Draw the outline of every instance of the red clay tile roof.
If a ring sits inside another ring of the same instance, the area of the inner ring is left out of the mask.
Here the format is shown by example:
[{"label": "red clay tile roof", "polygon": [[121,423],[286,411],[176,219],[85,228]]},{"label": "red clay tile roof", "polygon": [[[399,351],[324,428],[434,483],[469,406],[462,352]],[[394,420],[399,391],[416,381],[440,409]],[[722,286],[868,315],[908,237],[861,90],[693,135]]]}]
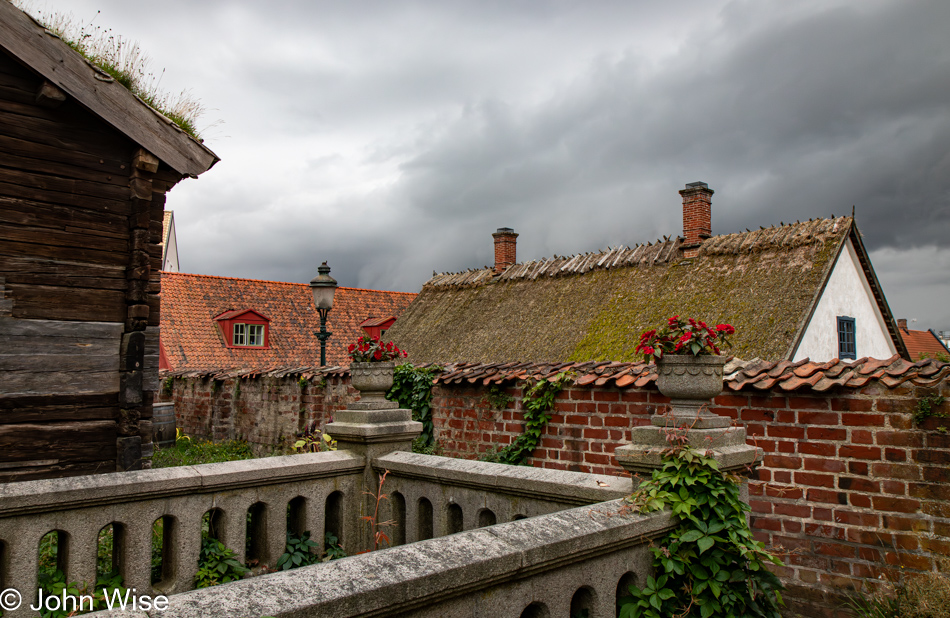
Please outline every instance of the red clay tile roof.
[{"label": "red clay tile roof", "polygon": [[[161,340],[172,371],[210,372],[239,371],[261,372],[290,367],[312,367],[319,365],[320,347],[314,333],[319,330],[319,318],[313,306],[311,290],[307,284],[289,283],[166,272],[162,274],[161,313]],[[327,365],[345,366],[350,363],[345,347],[364,333],[359,324],[371,316],[399,316],[417,294],[341,287],[336,292],[327,327],[332,333],[327,350]],[[214,318],[226,312],[252,309],[269,317],[269,349],[228,349]]]},{"label": "red clay tile roof", "polygon": [[925,357],[935,358],[937,354],[948,355],[950,352],[937,337],[932,331],[927,331],[913,330],[901,327],[899,331],[908,350],[911,359],[919,359]]},{"label": "red clay tile roof", "polygon": [[[731,359],[725,367],[725,387],[731,391],[772,389],[783,391],[810,390],[822,393],[836,386],[859,388],[876,379],[891,389],[907,381],[919,386],[933,386],[950,378],[950,364],[930,359],[911,363],[896,355],[886,360],[862,358],[849,363],[837,359],[824,363],[814,363],[806,359],[793,363],[788,361],[772,362],[758,360],[746,361]],[[657,374],[654,364],[603,361],[599,362],[472,364],[451,364],[445,366],[445,371],[434,379],[435,383],[456,384],[497,384],[508,381],[519,381],[527,378],[550,379],[563,370],[574,372],[576,386],[615,386],[621,388],[641,388],[656,381]]]}]

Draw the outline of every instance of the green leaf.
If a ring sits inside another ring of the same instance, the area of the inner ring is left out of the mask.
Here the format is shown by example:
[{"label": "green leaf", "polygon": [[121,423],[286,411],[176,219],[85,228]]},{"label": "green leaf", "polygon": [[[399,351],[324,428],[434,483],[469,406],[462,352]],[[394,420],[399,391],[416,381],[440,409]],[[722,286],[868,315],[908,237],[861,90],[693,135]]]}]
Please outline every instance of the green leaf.
[{"label": "green leaf", "polygon": [[713,538],[708,536],[705,536],[698,540],[698,545],[700,549],[700,553],[703,553],[713,546],[715,542]]}]

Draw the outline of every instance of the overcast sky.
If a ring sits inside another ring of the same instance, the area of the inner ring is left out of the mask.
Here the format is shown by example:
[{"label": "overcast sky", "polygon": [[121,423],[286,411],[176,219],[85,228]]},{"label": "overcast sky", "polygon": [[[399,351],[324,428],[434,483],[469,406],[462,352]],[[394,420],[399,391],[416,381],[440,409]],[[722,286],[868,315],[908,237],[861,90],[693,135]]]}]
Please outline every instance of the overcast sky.
[{"label": "overcast sky", "polygon": [[519,231],[518,260],[588,251],[682,233],[680,188],[699,179],[713,187],[713,233],[720,234],[814,217],[849,214],[852,207],[895,316],[918,320],[911,328],[950,329],[950,2],[945,0],[691,1],[371,1],[55,0],[35,7],[65,11],[142,43],[167,90],[189,89],[209,110],[198,125],[222,161],[198,179],[184,181],[171,192],[182,272],[306,282],[327,259],[341,285],[417,292],[430,273],[490,265],[493,259],[491,233],[500,226]]}]

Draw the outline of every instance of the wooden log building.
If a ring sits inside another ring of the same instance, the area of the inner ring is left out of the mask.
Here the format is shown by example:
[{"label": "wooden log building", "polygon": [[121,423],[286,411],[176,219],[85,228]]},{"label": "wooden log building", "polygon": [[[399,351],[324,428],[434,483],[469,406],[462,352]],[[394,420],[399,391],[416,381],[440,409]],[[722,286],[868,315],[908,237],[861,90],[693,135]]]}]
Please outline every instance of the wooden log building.
[{"label": "wooden log building", "polygon": [[162,219],[166,193],[184,177],[195,177],[215,164],[217,156],[7,1],[0,1],[0,482],[146,468],[151,454],[152,395],[157,389]]}]

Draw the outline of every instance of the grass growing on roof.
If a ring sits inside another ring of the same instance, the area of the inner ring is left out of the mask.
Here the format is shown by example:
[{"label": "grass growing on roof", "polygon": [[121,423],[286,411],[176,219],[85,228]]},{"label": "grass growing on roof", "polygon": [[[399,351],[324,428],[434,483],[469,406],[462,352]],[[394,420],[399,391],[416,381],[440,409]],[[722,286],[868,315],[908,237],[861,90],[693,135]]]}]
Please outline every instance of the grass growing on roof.
[{"label": "grass growing on roof", "polygon": [[114,79],[147,104],[171,120],[186,133],[202,142],[195,124],[204,111],[203,105],[186,90],[174,95],[164,92],[160,87],[162,72],[157,76],[148,69],[150,59],[136,41],[112,34],[110,30],[91,24],[82,24],[71,14],[36,9],[29,0],[11,0],[15,6],[28,14],[40,24],[58,37],[92,64]]}]

